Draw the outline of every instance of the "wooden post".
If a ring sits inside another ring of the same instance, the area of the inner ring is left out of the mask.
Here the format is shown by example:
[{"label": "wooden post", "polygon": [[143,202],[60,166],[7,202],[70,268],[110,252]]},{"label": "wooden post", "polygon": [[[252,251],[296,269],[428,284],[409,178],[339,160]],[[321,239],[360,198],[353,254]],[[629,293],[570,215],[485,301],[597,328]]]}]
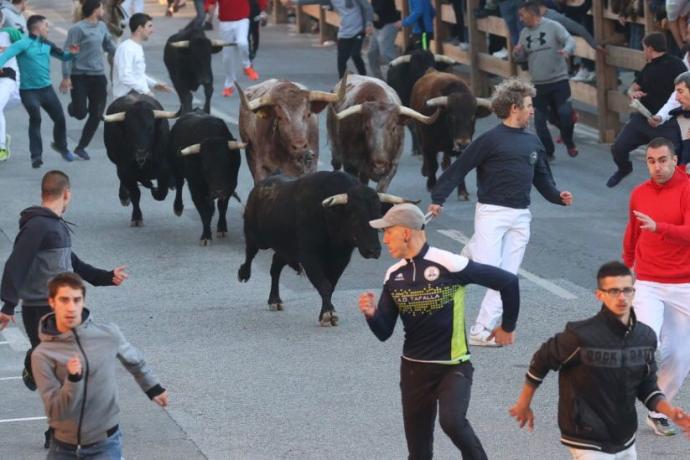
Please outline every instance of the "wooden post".
[{"label": "wooden post", "polygon": [[442,20],[442,5],[441,0],[433,0],[433,6],[436,12],[433,22],[434,42],[433,49],[429,49],[435,54],[442,54],[443,50],[443,41],[445,41],[447,35],[445,25]]},{"label": "wooden post", "polygon": [[467,0],[467,23],[469,36],[470,72],[470,82],[473,93],[477,96],[485,96],[489,94],[489,88],[487,75],[479,69],[479,53],[487,53],[488,49],[487,40],[483,33],[479,31],[474,13],[479,6],[479,0]]},{"label": "wooden post", "polygon": [[[402,28],[400,32],[403,36],[402,44],[402,53],[406,52],[410,45],[410,32],[409,28]],[[401,5],[401,19],[406,18],[409,14],[409,5],[408,0],[402,0]]]},{"label": "wooden post", "polygon": [[295,6],[296,26],[297,32],[301,34],[306,32],[308,27],[308,22],[309,18],[303,11],[301,5],[297,4]]},{"label": "wooden post", "polygon": [[272,24],[282,24],[287,22],[287,8],[282,4],[281,0],[273,0],[271,20]]},{"label": "wooden post", "polygon": [[[610,143],[614,141],[616,135],[620,128],[620,123],[618,113],[612,111],[609,106],[608,101],[608,95],[609,91],[618,91],[616,67],[608,65],[606,57],[603,53],[597,51],[596,56],[597,106],[597,125],[599,133],[599,142]],[[604,43],[615,33],[613,22],[604,18],[604,6],[602,0],[593,2],[591,11],[593,16],[594,24],[594,35],[599,43]],[[609,49],[609,44],[605,46]]]}]

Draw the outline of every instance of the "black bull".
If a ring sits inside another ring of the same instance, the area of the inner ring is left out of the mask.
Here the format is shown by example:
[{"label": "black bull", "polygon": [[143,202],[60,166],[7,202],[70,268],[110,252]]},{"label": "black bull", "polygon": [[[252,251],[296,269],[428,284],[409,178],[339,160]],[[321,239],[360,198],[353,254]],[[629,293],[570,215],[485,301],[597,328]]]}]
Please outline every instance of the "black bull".
[{"label": "black bull", "polygon": [[318,172],[313,174],[295,179],[282,176],[273,176],[258,183],[249,195],[244,217],[246,257],[238,272],[239,281],[246,282],[251,278],[251,264],[259,249],[273,249],[274,253],[270,270],[271,288],[268,303],[271,310],[283,310],[283,304],[279,292],[279,280],[282,269],[287,265],[299,272],[303,270],[321,297],[322,303],[319,319],[321,326],[337,325],[338,318],[331,300],[336,285],[349,262],[355,246],[364,258],[379,258],[381,249],[377,231],[369,226],[369,221],[380,217],[383,203],[400,203],[406,201],[388,194],[379,194],[358,182],[356,178],[341,172]]}]

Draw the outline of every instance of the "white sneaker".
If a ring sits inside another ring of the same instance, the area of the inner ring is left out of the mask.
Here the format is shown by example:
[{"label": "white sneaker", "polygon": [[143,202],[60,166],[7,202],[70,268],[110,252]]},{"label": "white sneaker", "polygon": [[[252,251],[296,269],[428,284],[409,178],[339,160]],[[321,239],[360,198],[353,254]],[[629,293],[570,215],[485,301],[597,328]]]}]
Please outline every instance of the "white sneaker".
[{"label": "white sneaker", "polygon": [[508,51],[506,48],[502,48],[502,49],[491,54],[493,55],[491,56],[502,59],[507,59],[508,57]]},{"label": "white sneaker", "polygon": [[590,77],[590,73],[585,67],[581,66],[576,74],[572,77],[571,78],[572,81],[579,81],[583,82],[588,80],[587,79]]},{"label": "white sneaker", "polygon": [[501,347],[501,345],[497,344],[494,338],[488,339],[492,332],[488,330],[481,326],[476,325],[471,328],[470,332],[469,341],[468,339],[469,344],[474,346],[491,347]]},{"label": "white sneaker", "polygon": [[468,42],[460,42],[458,46],[462,51],[468,51],[470,47]]},{"label": "white sneaker", "polygon": [[673,436],[678,432],[672,427],[671,427],[667,419],[663,417],[655,418],[648,416],[646,419],[646,423],[656,436]]}]

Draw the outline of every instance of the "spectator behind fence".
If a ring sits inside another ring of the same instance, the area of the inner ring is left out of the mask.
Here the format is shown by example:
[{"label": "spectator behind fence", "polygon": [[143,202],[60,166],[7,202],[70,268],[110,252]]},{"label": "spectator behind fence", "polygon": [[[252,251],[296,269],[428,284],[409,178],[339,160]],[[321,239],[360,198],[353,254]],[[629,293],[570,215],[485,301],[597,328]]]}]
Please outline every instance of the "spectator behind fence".
[{"label": "spectator behind fence", "polygon": [[409,0],[409,15],[403,19],[402,26],[407,27],[412,27],[412,39],[409,48],[406,52],[416,49],[429,49],[429,41],[433,39],[433,19],[436,14],[430,0]]},{"label": "spectator behind fence", "polygon": [[[522,25],[519,20],[518,11],[524,0],[498,0],[497,2],[500,13],[509,31],[509,40],[513,46],[518,45],[520,33],[522,29]],[[506,48],[504,48],[492,54],[493,56],[503,59],[508,59],[508,52]]]},{"label": "spectator behind fence", "polygon": [[47,460],[90,459],[122,459],[122,450],[116,372],[116,362],[120,362],[150,399],[163,408],[168,405],[168,393],[161,385],[138,349],[130,344],[116,325],[111,323],[95,323],[89,310],[85,308],[85,286],[79,275],[72,273],[60,273],[50,280],[48,287],[48,300],[52,312],[41,319],[38,332],[42,341],[32,357],[32,367],[50,427],[53,431]]},{"label": "spectator behind fence", "polygon": [[[666,102],[674,89],[674,79],[687,69],[680,59],[667,53],[667,43],[665,35],[661,32],[653,32],[643,38],[643,52],[647,63],[637,75],[633,83],[628,90],[628,94],[631,99],[636,99],[653,114],[658,112]],[[673,140],[676,145],[677,151],[680,151],[680,141],[675,123],[670,123],[654,126],[641,113],[632,113],[628,122],[619,133],[611,147],[611,152],[617,169],[607,182],[607,187],[614,187],[633,170],[632,163],[629,159],[629,153],[641,145],[645,145],[657,137],[663,137]]]},{"label": "spectator behind fence", "polygon": [[366,68],[363,60],[361,56],[361,52],[364,36],[373,32],[373,11],[370,3],[366,0],[331,0],[331,3],[340,16],[340,26],[338,31],[337,56],[337,65],[339,77],[342,79],[347,67],[347,62],[351,57],[357,70],[360,75],[366,75]]},{"label": "spectator behind fence", "polygon": [[395,42],[398,32],[402,25],[400,12],[396,9],[395,0],[372,0],[372,4],[374,15],[374,19],[373,23],[374,29],[370,41],[367,55],[370,69],[373,76],[383,80],[383,75],[381,71],[381,66],[382,60],[386,65],[397,56],[397,52]]},{"label": "spectator behind fence", "polygon": [[557,124],[569,156],[574,157],[579,155],[573,137],[574,125],[574,113],[570,100],[571,94],[567,58],[575,51],[575,43],[572,37],[562,25],[549,19],[541,17],[541,11],[536,1],[527,1],[519,9],[520,19],[526,27],[520,32],[520,40],[513,50],[513,55],[517,61],[527,61],[527,66],[537,93],[534,99],[536,133],[545,148],[546,154],[551,160],[554,156],[555,147],[547,125],[548,119],[552,117],[558,120]]}]

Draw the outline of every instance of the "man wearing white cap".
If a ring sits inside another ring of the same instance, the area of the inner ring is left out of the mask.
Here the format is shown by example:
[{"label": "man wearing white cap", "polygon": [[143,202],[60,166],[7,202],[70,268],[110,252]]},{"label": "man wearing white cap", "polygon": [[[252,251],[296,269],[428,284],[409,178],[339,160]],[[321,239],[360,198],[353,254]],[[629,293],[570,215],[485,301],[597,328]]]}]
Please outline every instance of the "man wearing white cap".
[{"label": "man wearing white cap", "polygon": [[359,296],[359,307],[366,319],[371,330],[382,341],[386,341],[392,334],[399,315],[403,323],[405,335],[401,364],[401,384],[404,425],[410,458],[431,458],[433,450],[433,433],[438,406],[441,427],[461,452],[463,460],[488,458],[466,417],[469,402],[473,371],[465,332],[464,311],[465,285],[478,284],[499,291],[504,305],[502,323],[492,331],[492,337],[501,345],[512,344],[519,310],[519,284],[517,276],[499,268],[474,262],[465,257],[429,246],[426,241],[425,217],[417,206],[410,204],[395,205],[380,219],[370,221],[371,227],[384,230],[383,241],[392,257],[402,259],[387,270],[381,295],[377,303],[374,294],[368,291]]}]

